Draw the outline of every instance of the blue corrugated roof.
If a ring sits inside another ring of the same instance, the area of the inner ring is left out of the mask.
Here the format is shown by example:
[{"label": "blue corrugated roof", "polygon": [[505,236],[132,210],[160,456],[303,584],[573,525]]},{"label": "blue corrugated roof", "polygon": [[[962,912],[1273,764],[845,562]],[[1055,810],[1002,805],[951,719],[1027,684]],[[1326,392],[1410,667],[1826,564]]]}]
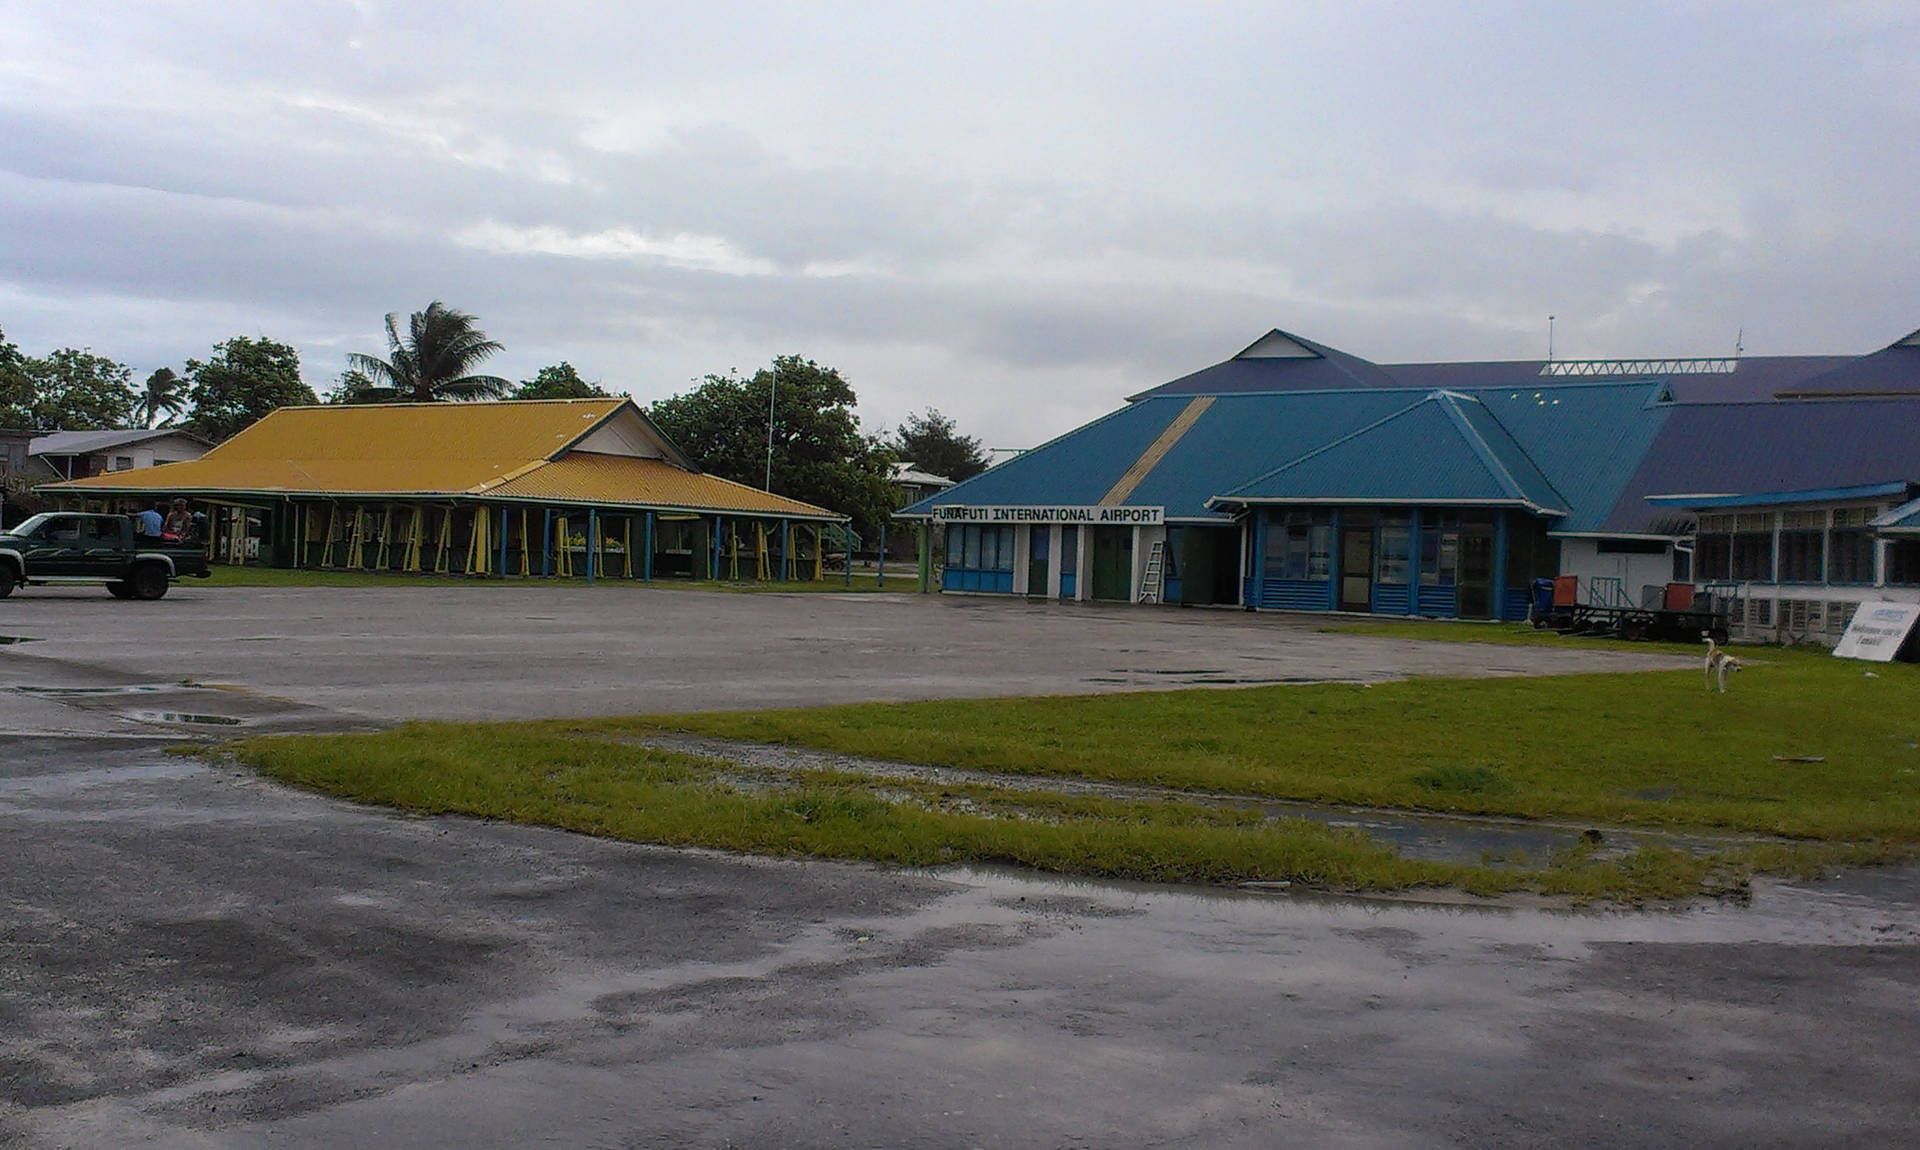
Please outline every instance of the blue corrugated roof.
[{"label": "blue corrugated roof", "polygon": [[1222,495],[1221,502],[1323,502],[1360,501],[1521,505],[1559,516],[1567,510],[1543,475],[1473,397],[1438,391],[1418,399],[1349,434],[1331,440],[1269,472]]},{"label": "blue corrugated roof", "polygon": [[[898,511],[897,517],[920,517],[943,505],[995,505],[1049,503],[1072,505],[1095,505],[1191,400],[1187,396],[1130,405]],[[1136,505],[1150,505],[1136,497],[1128,501]]]},{"label": "blue corrugated roof", "polygon": [[1552,526],[1555,531],[1580,533],[1598,530],[1615,507],[1625,486],[1674,408],[1654,402],[1660,385],[1638,381],[1621,383],[1574,384],[1555,387],[1507,388],[1474,392],[1501,425],[1509,431],[1566,502],[1570,513]]},{"label": "blue corrugated roof", "polygon": [[1897,534],[1920,534],[1920,498],[1893,509],[1873,522],[1873,526],[1883,532]]}]

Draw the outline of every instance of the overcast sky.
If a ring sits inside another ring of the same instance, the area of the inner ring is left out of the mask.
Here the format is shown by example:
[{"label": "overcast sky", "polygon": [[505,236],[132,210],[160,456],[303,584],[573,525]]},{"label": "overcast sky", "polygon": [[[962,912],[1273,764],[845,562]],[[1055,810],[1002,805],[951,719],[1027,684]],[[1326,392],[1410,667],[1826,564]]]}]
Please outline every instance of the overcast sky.
[{"label": "overcast sky", "polygon": [[1868,352],[1920,326],[1920,3],[1732,3],[928,4],[202,3],[0,2],[0,329],[26,352],[85,345],[148,373],[243,333],[298,346],[310,384],[327,391],[348,351],[384,352],[381,316],[439,300],[475,314],[506,350],[491,366],[517,380],[558,359],[644,402],[686,389],[694,378],[795,352],[838,367],[854,382],[869,431],[932,404],[995,446],[1030,446],[1117,405],[1123,396],[1225,358],[1274,325],[1382,362],[1543,356],[1550,312],[1561,357],[1729,354],[1742,325],[1748,354]]}]

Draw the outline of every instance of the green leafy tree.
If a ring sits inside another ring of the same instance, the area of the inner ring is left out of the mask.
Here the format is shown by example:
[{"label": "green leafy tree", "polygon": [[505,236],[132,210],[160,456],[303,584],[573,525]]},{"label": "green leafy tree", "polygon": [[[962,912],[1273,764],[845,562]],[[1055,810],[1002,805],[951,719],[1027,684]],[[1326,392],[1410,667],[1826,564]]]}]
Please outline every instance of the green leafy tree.
[{"label": "green leafy tree", "polygon": [[355,352],[348,357],[348,374],[357,377],[351,381],[343,376],[342,389],[353,393],[352,402],[413,402],[466,401],[498,398],[511,390],[512,384],[501,377],[474,373],[475,366],[502,348],[477,328],[475,317],[448,307],[436,299],[423,311],[412,314],[405,336],[399,330],[396,312],[384,317],[390,345],[387,360]]},{"label": "green leafy tree", "polygon": [[159,426],[181,415],[186,407],[186,384],[171,368],[161,367],[149,375],[136,405],[136,413],[141,423],[150,428]]},{"label": "green leafy tree", "polygon": [[857,530],[870,538],[893,507],[888,473],[895,456],[881,440],[860,433],[853,389],[837,371],[798,356],[782,356],[750,377],[709,375],[691,392],[659,401],[650,407],[651,419],[671,440],[710,473],[758,488],[767,485],[769,390],[773,390],[772,492],[853,516]]},{"label": "green leafy tree", "polygon": [[32,427],[64,430],[91,430],[124,427],[132,418],[137,396],[130,382],[131,370],[125,365],[82,349],[62,348],[44,357],[23,357],[20,366],[31,400]]},{"label": "green leafy tree", "polygon": [[509,397],[516,400],[531,400],[611,397],[609,393],[596,384],[582,379],[570,363],[564,361],[540,369],[535,378],[522,382]]},{"label": "green leafy tree", "polygon": [[5,339],[4,332],[0,330],[0,428],[34,429],[33,394],[31,385],[24,371],[25,359],[15,345]]},{"label": "green leafy tree", "polygon": [[291,346],[264,338],[235,337],[215,346],[209,361],[187,360],[185,367],[191,413],[184,426],[219,443],[280,407],[317,404],[318,398],[301,377],[297,351]]},{"label": "green leafy tree", "polygon": [[954,421],[930,406],[924,413],[909,416],[896,433],[892,445],[902,460],[910,461],[916,469],[958,482],[984,471],[988,464],[988,455],[978,438],[959,435]]}]

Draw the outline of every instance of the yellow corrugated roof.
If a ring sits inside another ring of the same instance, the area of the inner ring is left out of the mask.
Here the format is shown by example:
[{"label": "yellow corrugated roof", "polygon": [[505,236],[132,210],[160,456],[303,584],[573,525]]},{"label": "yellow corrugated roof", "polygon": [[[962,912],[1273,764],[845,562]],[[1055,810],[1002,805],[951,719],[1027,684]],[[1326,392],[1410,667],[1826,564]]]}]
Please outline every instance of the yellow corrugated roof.
[{"label": "yellow corrugated roof", "polygon": [[557,454],[629,401],[616,398],[592,400],[326,406],[279,409],[198,459],[143,471],[137,479],[125,474],[103,475],[65,485],[78,490],[164,487],[198,491],[236,491],[335,494],[454,494],[508,476]]},{"label": "yellow corrugated roof", "polygon": [[490,498],[530,499],[566,503],[612,504],[797,517],[842,518],[831,511],[710,475],[688,472],[665,461],[574,451],[481,493]]},{"label": "yellow corrugated roof", "polygon": [[334,497],[410,496],[526,499],[837,519],[836,513],[685,469],[665,460],[584,452],[555,457],[630,401],[614,399],[281,408],[196,460],[50,485],[44,490],[107,493],[255,494]]}]

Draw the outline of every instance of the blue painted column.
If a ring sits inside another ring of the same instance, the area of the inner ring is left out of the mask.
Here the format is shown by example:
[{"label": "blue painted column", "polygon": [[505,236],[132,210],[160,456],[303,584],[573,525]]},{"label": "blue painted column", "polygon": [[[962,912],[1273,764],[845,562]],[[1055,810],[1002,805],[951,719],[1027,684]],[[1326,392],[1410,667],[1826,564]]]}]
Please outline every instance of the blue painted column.
[{"label": "blue painted column", "polygon": [[547,507],[543,513],[543,529],[541,555],[541,573],[543,577],[551,577],[552,553],[553,515],[552,507]]},{"label": "blue painted column", "polygon": [[781,522],[781,562],[779,572],[778,581],[783,583],[789,580],[792,568],[791,557],[791,538],[790,521],[783,518]]},{"label": "blue painted column", "polygon": [[884,588],[886,548],[886,521],[884,518],[880,521],[878,537],[879,549],[877,559],[877,586]]},{"label": "blue painted column", "polygon": [[1409,527],[1410,531],[1409,582],[1408,594],[1409,608],[1409,615],[1416,616],[1420,614],[1422,523],[1421,509],[1416,505],[1410,509]]},{"label": "blue painted column", "polygon": [[1506,565],[1508,542],[1508,510],[1496,510],[1492,582],[1493,605],[1492,618],[1503,621],[1506,617]]},{"label": "blue painted column", "polygon": [[651,582],[653,577],[653,562],[656,513],[650,510],[646,513],[644,531],[645,548],[643,566],[643,577],[646,582]]},{"label": "blue painted column", "polygon": [[1342,578],[1341,511],[1337,506],[1330,512],[1329,567],[1328,604],[1327,609],[1331,611],[1339,609],[1339,598]]},{"label": "blue painted column", "polygon": [[1250,522],[1248,526],[1252,539],[1251,552],[1247,562],[1247,570],[1242,580],[1243,607],[1255,607],[1262,605],[1262,588],[1265,572],[1266,540],[1268,529],[1268,516],[1265,508],[1255,507],[1249,510]]},{"label": "blue painted column", "polygon": [[709,580],[716,581],[720,580],[724,545],[723,536],[724,524],[722,518],[717,513],[714,517],[709,557]]}]

